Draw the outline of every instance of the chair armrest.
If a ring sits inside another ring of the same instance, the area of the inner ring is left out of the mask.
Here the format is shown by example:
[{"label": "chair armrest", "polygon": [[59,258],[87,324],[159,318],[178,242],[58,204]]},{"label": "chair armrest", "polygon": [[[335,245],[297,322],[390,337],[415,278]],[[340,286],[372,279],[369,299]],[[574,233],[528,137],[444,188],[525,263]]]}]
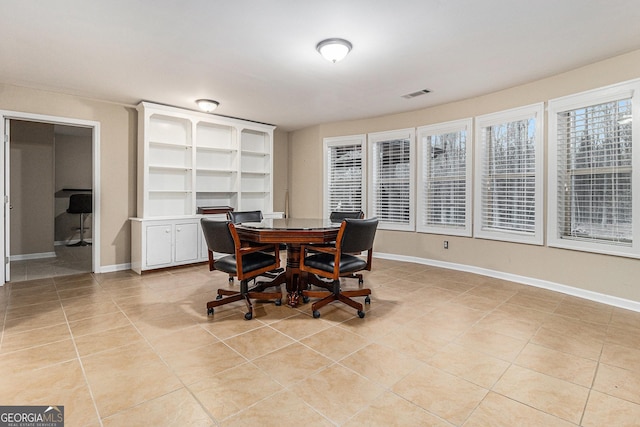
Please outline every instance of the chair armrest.
[{"label": "chair armrest", "polygon": [[[340,253],[336,247],[330,246],[301,245],[300,268],[301,270],[335,280],[339,279],[340,257]],[[307,251],[318,253],[325,253],[331,255],[334,259],[334,271],[330,274],[326,271],[307,266],[305,262],[307,255]]]},{"label": "chair armrest", "polygon": [[277,256],[278,254],[279,256],[279,244],[266,244],[268,245],[252,246],[245,246],[241,247],[238,251],[240,255],[244,255],[250,253],[268,250],[273,250]]},{"label": "chair armrest", "polygon": [[332,254],[335,254],[337,250],[334,246],[326,246],[306,245],[301,245],[301,258],[305,255],[307,250],[309,250],[315,252],[320,252]]},{"label": "chair armrest", "polygon": [[274,265],[266,269],[261,270],[266,271],[279,268],[280,267],[279,244],[268,244],[268,245],[236,247],[236,254],[237,276],[239,280],[244,280],[245,276],[243,264],[243,257],[249,254],[265,250],[269,250],[273,249],[274,253]]},{"label": "chair armrest", "polygon": [[280,266],[279,243],[251,246],[243,246],[242,242],[239,237],[235,226],[232,222],[228,222],[228,227],[235,246],[235,251],[237,274],[238,279],[242,281],[245,277],[243,266],[243,257],[249,254],[267,250],[273,247],[274,255],[274,265],[264,270],[259,270],[252,272],[256,274],[277,268]]}]

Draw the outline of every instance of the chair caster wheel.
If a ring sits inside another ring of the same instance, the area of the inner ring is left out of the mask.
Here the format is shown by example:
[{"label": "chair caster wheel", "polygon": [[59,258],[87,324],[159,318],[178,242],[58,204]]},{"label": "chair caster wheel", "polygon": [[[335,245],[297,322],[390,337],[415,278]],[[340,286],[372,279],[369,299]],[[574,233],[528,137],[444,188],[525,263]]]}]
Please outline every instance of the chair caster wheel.
[{"label": "chair caster wheel", "polygon": [[302,297],[303,303],[307,304],[305,303],[307,303],[311,300],[310,299],[308,296],[304,296]]},{"label": "chair caster wheel", "polygon": [[318,310],[314,310],[313,313],[313,317],[315,318],[319,318],[320,316],[320,312]]},{"label": "chair caster wheel", "polygon": [[213,315],[214,313],[214,308],[208,308],[207,311],[207,315]]},{"label": "chair caster wheel", "polygon": [[364,301],[366,305],[367,304],[370,304],[371,300],[369,296],[367,296]]},{"label": "chair caster wheel", "polygon": [[358,283],[359,285],[363,285],[364,281],[364,280],[360,278],[359,280],[358,278]]},{"label": "chair caster wheel", "polygon": [[245,317],[246,320],[251,320],[252,318],[252,314],[251,312],[247,312],[244,317]]},{"label": "chair caster wheel", "polygon": [[232,284],[234,283],[234,279],[233,277],[229,277],[228,282],[230,283],[228,284]]},{"label": "chair caster wheel", "polygon": [[223,298],[223,296],[219,294],[219,295],[216,296],[216,300],[219,300]]},{"label": "chair caster wheel", "polygon": [[275,306],[281,306],[282,304],[282,300],[280,299],[276,299],[274,303],[275,303]]},{"label": "chair caster wheel", "polygon": [[358,313],[357,313],[360,318],[364,318],[365,316],[365,312],[363,311],[358,311]]}]

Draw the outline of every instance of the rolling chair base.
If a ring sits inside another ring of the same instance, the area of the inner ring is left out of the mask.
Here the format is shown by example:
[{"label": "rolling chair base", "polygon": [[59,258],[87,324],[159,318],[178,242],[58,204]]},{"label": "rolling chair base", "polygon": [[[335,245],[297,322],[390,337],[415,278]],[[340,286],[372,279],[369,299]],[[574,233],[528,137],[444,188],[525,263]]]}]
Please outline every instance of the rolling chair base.
[{"label": "rolling chair base", "polygon": [[279,284],[268,282],[257,282],[253,288],[248,288],[248,280],[244,280],[240,282],[241,291],[218,289],[216,299],[212,301],[207,302],[207,315],[214,315],[214,308],[226,304],[237,301],[244,300],[247,307],[247,311],[244,316],[247,321],[253,319],[253,305],[251,299],[262,300],[275,300],[275,305],[279,307],[282,303],[282,294],[279,290],[275,292],[265,292],[265,289],[272,286],[279,286]]},{"label": "rolling chair base", "polygon": [[68,244],[65,246],[70,247],[74,247],[87,246],[91,246],[92,244],[92,243],[81,240],[82,241],[77,242],[73,244]]},{"label": "rolling chair base", "polygon": [[361,318],[365,318],[364,306],[351,298],[365,296],[364,304],[370,304],[371,289],[345,290],[341,290],[340,285],[340,280],[328,282],[321,279],[314,275],[310,275],[309,280],[310,284],[325,289],[320,291],[308,290],[302,290],[302,296],[308,298],[322,298],[312,304],[312,313],[314,318],[319,318],[320,314],[319,309],[334,301],[339,301],[357,310],[357,315]]}]

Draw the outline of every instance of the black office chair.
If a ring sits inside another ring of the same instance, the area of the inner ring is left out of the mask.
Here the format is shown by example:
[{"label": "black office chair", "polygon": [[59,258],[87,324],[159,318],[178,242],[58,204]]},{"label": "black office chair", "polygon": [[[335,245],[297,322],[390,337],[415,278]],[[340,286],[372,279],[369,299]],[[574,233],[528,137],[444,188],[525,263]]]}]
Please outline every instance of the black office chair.
[{"label": "black office chair", "polygon": [[347,218],[360,219],[364,219],[364,212],[361,210],[357,211],[332,211],[329,218],[331,222],[341,222]]},{"label": "black office chair", "polygon": [[263,219],[263,215],[261,210],[257,210],[255,211],[240,211],[236,212],[232,211],[227,212],[227,219],[235,224],[246,222],[261,222]]},{"label": "black office chair", "polygon": [[91,245],[91,243],[84,240],[84,236],[85,228],[84,223],[85,219],[85,215],[92,213],[92,194],[82,193],[77,194],[73,194],[70,196],[68,209],[66,211],[67,213],[80,215],[80,241],[76,243],[66,245],[71,247],[76,246],[84,246]]},{"label": "black office chair", "polygon": [[[342,222],[345,218],[360,219],[364,219],[364,212],[361,210],[357,211],[334,211],[330,213],[330,222]],[[353,278],[358,280],[358,285],[364,285],[364,278],[362,274],[358,273],[346,273],[343,277]]]},{"label": "black office chair", "polygon": [[[261,222],[263,218],[262,211],[258,210],[254,211],[237,211],[239,212],[229,211],[227,213],[227,219],[233,223],[238,224],[244,222]],[[228,280],[231,285],[234,281],[234,276],[230,275]],[[213,270],[212,266],[210,261],[210,271]]]},{"label": "black office chair", "polygon": [[[334,247],[307,245],[301,245],[301,255],[300,270],[315,275],[308,278],[310,284],[326,289],[324,291],[302,290],[303,297],[322,298],[312,304],[312,311],[314,319],[320,317],[319,309],[333,301],[340,301],[356,309],[359,317],[363,318],[365,314],[362,304],[352,299],[352,297],[366,296],[365,303],[370,303],[370,289],[340,290],[340,276],[364,270],[371,270],[373,244],[378,223],[377,218],[365,219],[355,219],[347,218],[342,222]],[[367,251],[366,260],[353,254]],[[326,282],[318,277],[331,279],[331,282]]]},{"label": "black office chair", "polygon": [[[264,219],[263,214],[261,210],[257,210],[253,211],[227,211],[227,219],[235,224],[245,223],[246,222],[260,222]],[[265,274],[266,277],[274,278],[280,273],[284,271],[284,268],[279,268]],[[280,244],[279,246],[280,250],[286,250],[286,244]],[[229,276],[229,282],[233,284],[233,276]],[[251,242],[250,245],[260,245],[257,243]]]},{"label": "black office chair", "polygon": [[[255,246],[242,246],[234,224],[230,221],[218,221],[208,218],[202,218],[201,223],[208,249],[209,262],[213,270],[218,270],[237,277],[240,281],[240,291],[217,289],[217,299],[207,303],[207,314],[213,314],[215,307],[245,299],[248,311],[245,315],[245,319],[250,320],[253,316],[253,306],[250,299],[270,300],[275,299],[275,305],[281,305],[282,294],[278,288],[277,292],[264,292],[267,288],[280,285],[269,282],[257,282],[253,288],[249,289],[248,282],[265,273],[279,267],[280,263],[278,244]],[[213,253],[227,254],[218,259],[214,259]],[[273,253],[267,253],[266,250],[273,251]]]}]

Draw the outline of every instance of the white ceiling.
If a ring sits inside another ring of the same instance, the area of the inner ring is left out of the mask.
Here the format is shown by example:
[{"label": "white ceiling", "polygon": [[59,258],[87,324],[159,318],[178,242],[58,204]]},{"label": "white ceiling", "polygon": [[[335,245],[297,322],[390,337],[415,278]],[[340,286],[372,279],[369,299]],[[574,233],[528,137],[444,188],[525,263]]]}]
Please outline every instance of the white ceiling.
[{"label": "white ceiling", "polygon": [[[640,0],[157,0],[2,0],[0,19],[0,82],[128,104],[145,100],[193,109],[197,98],[213,98],[221,103],[216,113],[274,124],[287,131],[320,123],[361,118],[413,110],[491,92],[555,74],[640,48]],[[354,46],[347,59],[332,65],[314,50],[320,40],[333,37],[347,38]],[[429,88],[430,94],[408,100],[401,95]]]}]

